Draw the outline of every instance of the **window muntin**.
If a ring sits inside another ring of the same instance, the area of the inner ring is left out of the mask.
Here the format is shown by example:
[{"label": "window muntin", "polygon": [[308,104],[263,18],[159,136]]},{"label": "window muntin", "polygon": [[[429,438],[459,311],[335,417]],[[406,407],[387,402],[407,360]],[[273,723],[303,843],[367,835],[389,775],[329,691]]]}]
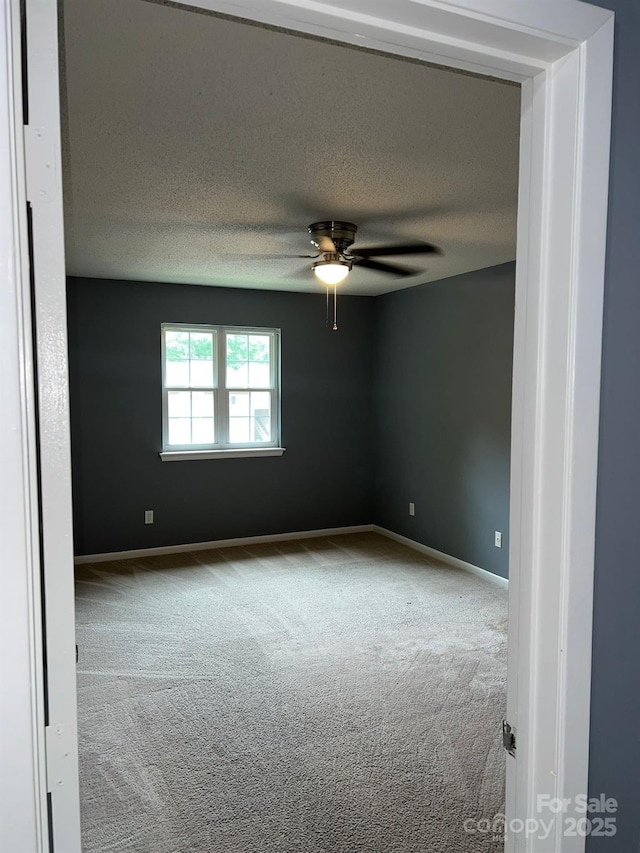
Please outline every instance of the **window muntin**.
[{"label": "window muntin", "polygon": [[165,451],[275,447],[279,441],[279,346],[280,334],[278,329],[162,324],[163,378],[163,447]]}]

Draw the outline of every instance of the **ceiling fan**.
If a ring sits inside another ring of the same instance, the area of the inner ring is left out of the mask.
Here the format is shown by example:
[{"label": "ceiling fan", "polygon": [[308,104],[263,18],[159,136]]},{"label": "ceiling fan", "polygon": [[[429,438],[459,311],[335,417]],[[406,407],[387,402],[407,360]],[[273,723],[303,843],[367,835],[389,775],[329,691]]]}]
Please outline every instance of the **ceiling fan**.
[{"label": "ceiling fan", "polygon": [[352,248],[357,230],[357,226],[349,222],[333,220],[313,222],[308,228],[312,244],[318,249],[315,255],[296,255],[292,257],[308,258],[314,260],[311,267],[319,281],[327,286],[327,326],[329,326],[329,287],[333,285],[333,331],[337,330],[337,285],[344,280],[355,265],[374,271],[399,276],[409,276],[415,274],[416,270],[399,265],[382,262],[375,259],[381,257],[423,254],[441,254],[440,250],[434,245],[424,242],[377,247]]},{"label": "ceiling fan", "polygon": [[350,222],[327,220],[313,223],[308,226],[311,242],[317,249],[316,255],[297,255],[293,257],[304,257],[316,260],[311,266],[317,278],[325,285],[336,285],[345,279],[354,265],[374,271],[401,276],[409,276],[415,274],[416,270],[399,265],[378,261],[378,257],[423,254],[440,254],[440,250],[434,245],[424,242],[377,247],[352,248],[357,230],[357,226]]}]

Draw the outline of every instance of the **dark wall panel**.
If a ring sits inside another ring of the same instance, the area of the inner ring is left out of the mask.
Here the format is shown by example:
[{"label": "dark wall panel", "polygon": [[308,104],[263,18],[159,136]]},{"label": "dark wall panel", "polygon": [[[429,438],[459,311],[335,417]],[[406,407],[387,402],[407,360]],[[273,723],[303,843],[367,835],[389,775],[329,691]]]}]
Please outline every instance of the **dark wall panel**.
[{"label": "dark wall panel", "polygon": [[638,853],[640,849],[640,737],[637,732],[640,713],[640,477],[640,190],[640,4],[637,0],[596,0],[596,4],[616,11],[612,151],[604,319],[604,337],[596,537],[596,560],[589,789],[592,797],[605,793],[619,802],[618,811],[609,817],[616,817],[616,836],[609,838],[592,835],[587,841],[587,853]]},{"label": "dark wall panel", "polygon": [[[326,329],[324,295],[71,278],[68,283],[75,543],[77,555],[365,523],[372,521],[371,369],[374,300],[348,296],[339,299],[339,332]],[[281,457],[163,463],[157,455],[161,448],[161,388],[160,325],[164,322],[268,326],[282,328],[282,435],[286,453]],[[144,509],[155,510],[155,524],[144,526]]]},{"label": "dark wall panel", "polygon": [[[511,263],[388,294],[377,299],[374,412],[376,421],[376,522],[382,526],[502,576],[508,575],[508,536],[510,427],[515,263]],[[503,532],[503,549],[494,547],[494,531]],[[415,502],[416,517],[409,517],[408,502]]]}]

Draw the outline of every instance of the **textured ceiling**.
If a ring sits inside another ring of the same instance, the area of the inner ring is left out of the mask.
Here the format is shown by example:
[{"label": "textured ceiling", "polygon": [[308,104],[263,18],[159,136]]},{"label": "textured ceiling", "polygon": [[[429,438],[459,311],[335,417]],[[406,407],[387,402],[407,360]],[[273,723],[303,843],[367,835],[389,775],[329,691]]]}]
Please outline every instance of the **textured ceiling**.
[{"label": "textured ceiling", "polygon": [[442,257],[414,256],[407,260],[417,273],[404,279],[355,268],[341,288],[343,293],[377,294],[512,260],[515,253],[520,90],[510,85],[144,0],[64,0],[63,149],[67,264],[69,273],[80,276],[314,291],[319,287],[305,260],[265,257],[310,252],[306,226],[317,219],[346,219],[360,226],[355,246],[427,239],[442,248]]}]

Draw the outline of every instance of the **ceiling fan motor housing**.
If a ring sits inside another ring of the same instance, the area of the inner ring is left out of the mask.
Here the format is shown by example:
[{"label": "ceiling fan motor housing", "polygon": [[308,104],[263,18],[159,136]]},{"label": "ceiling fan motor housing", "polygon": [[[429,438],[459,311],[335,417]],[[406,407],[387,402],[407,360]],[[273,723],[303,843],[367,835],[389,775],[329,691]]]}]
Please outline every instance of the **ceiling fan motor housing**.
[{"label": "ceiling fan motor housing", "polygon": [[357,230],[357,225],[347,222],[329,220],[331,221],[322,221],[311,224],[308,228],[311,238],[312,244],[322,251],[322,238],[329,238],[333,243],[338,253],[343,253],[353,244]]}]

